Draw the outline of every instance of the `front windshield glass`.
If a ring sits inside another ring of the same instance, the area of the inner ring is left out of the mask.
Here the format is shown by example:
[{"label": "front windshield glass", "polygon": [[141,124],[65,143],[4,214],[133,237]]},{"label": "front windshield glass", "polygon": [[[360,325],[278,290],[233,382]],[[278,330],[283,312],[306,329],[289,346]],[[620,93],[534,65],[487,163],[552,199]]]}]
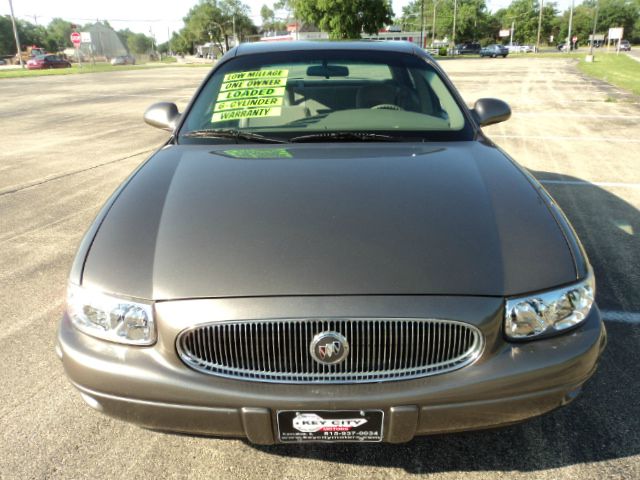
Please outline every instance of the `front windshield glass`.
[{"label": "front windshield glass", "polygon": [[279,52],[274,54],[246,55],[233,58],[216,70],[198,96],[180,131],[180,141],[221,142],[220,133],[231,132],[241,135],[245,142],[258,135],[284,141],[320,137],[324,134],[352,135],[375,134],[375,138],[427,140],[471,140],[471,129],[460,107],[436,70],[424,60],[413,55],[384,51],[331,51],[311,50],[304,52]]}]

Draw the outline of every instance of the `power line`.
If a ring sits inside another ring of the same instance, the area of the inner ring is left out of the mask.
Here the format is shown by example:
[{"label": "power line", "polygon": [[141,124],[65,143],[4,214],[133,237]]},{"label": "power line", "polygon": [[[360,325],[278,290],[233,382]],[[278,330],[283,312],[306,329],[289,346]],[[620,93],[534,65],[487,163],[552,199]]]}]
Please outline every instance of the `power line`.
[{"label": "power line", "polygon": [[[180,19],[123,19],[101,18],[100,20],[111,22],[119,22],[142,23],[176,23],[184,21]],[[51,20],[55,19],[59,19],[73,21],[83,21],[92,22],[98,20],[94,17],[89,18],[77,17],[73,17],[63,18],[59,16],[52,16],[37,14],[24,14],[20,15],[17,15],[17,17],[28,19],[36,17],[41,19],[45,18]]]}]

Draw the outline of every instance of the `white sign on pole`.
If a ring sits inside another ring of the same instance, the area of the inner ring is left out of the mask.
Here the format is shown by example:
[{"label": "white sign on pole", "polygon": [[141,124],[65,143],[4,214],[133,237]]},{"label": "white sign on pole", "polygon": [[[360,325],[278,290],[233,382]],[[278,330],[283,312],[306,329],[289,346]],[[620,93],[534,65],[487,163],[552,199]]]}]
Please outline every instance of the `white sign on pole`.
[{"label": "white sign on pole", "polygon": [[91,43],[91,33],[89,32],[80,32],[81,38],[81,43]]},{"label": "white sign on pole", "polygon": [[617,27],[615,28],[611,28],[610,27],[608,36],[609,40],[619,40],[623,38],[623,27]]},{"label": "white sign on pole", "polygon": [[499,31],[499,37],[509,37],[510,35],[510,29],[503,29]]}]

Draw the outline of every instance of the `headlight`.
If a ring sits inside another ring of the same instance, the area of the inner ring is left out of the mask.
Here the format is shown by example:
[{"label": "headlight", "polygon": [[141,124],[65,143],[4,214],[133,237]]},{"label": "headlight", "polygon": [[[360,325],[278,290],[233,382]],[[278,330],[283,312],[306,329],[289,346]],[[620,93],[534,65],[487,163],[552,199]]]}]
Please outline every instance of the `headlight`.
[{"label": "headlight", "polygon": [[507,299],[505,313],[505,331],[508,338],[518,340],[533,338],[563,331],[584,321],[592,307],[595,295],[595,280],[591,270],[586,279],[574,285],[525,297]]},{"label": "headlight", "polygon": [[96,292],[74,285],[70,284],[67,293],[67,312],[74,326],[88,335],[115,342],[136,345],[150,345],[156,342],[156,332],[152,305],[115,297]]}]

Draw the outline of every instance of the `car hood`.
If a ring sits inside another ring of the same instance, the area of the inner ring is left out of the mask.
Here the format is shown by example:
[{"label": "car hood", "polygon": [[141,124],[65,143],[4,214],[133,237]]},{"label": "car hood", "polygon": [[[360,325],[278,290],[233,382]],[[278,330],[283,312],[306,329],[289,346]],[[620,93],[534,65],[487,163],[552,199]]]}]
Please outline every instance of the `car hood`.
[{"label": "car hood", "polygon": [[418,294],[507,296],[549,288],[576,280],[576,266],[564,235],[545,200],[522,171],[496,147],[475,141],[419,144],[340,143],[263,146],[170,145],[159,151],[143,165],[116,197],[102,221],[85,260],[82,282],[103,291],[156,300],[211,297],[306,295]]}]

